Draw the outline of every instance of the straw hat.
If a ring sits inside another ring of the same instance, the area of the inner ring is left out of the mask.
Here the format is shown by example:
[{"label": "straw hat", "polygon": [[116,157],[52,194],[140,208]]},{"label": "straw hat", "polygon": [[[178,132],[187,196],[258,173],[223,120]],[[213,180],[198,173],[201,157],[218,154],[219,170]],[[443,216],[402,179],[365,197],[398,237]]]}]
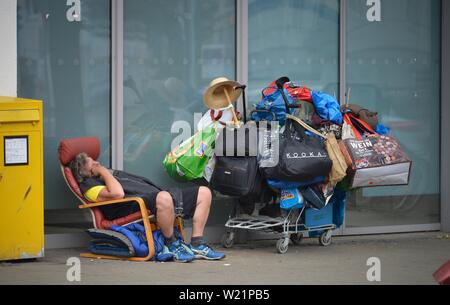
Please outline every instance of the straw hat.
[{"label": "straw hat", "polygon": [[222,109],[228,107],[229,103],[224,90],[227,91],[230,98],[230,102],[233,103],[238,100],[238,99],[242,93],[242,89],[234,89],[241,86],[238,82],[229,80],[224,77],[220,77],[211,81],[210,85],[206,90],[204,94],[204,102],[207,107],[211,109]]}]

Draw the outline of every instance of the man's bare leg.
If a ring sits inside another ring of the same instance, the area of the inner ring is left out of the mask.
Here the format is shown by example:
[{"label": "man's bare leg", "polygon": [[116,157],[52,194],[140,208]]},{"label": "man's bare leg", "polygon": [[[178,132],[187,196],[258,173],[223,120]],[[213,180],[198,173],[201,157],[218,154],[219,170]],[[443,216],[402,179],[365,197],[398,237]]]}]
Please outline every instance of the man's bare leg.
[{"label": "man's bare leg", "polygon": [[203,235],[204,229],[207,222],[210,210],[212,199],[212,195],[210,189],[203,186],[199,188],[195,212],[193,218],[193,222],[192,237],[202,237]]},{"label": "man's bare leg", "polygon": [[189,262],[195,259],[195,257],[191,251],[182,243],[178,242],[174,234],[174,224],[175,218],[174,205],[172,197],[169,192],[162,192],[158,193],[156,200],[157,216],[157,223],[160,228],[163,235],[165,239],[165,244],[168,248],[172,252],[174,260],[180,262]]},{"label": "man's bare leg", "polygon": [[205,187],[200,187],[198,195],[196,208],[193,219],[193,228],[190,248],[194,254],[196,259],[219,260],[224,258],[226,254],[219,252],[215,251],[205,243],[203,236],[204,229],[209,215],[211,205],[212,197],[211,191]]},{"label": "man's bare leg", "polygon": [[169,238],[173,237],[174,231],[174,225],[175,217],[173,200],[171,194],[163,191],[157,194],[156,200],[157,218],[157,223],[161,230],[161,231],[165,238]]}]

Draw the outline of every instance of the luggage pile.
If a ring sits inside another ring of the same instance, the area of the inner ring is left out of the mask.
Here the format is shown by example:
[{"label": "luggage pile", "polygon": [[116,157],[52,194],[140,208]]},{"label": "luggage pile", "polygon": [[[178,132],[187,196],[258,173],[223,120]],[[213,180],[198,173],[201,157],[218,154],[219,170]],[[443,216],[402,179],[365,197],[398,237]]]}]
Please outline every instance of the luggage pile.
[{"label": "luggage pile", "polygon": [[[412,163],[388,128],[379,123],[377,113],[352,104],[339,105],[335,97],[291,82],[289,78],[283,77],[263,88],[261,101],[255,105],[248,122],[245,101],[245,87],[235,82],[222,78],[213,81],[203,97],[209,109],[198,125],[198,132],[167,155],[164,164],[169,174],[175,179],[187,181],[206,180],[211,188],[225,195],[237,197],[239,204],[225,226],[229,229],[223,240],[223,246],[232,247],[235,229],[241,229],[279,233],[283,234],[277,245],[279,253],[286,253],[290,240],[297,244],[306,232],[310,237],[319,236],[320,243],[325,246],[331,243],[332,232],[343,224],[345,209],[346,192],[354,188],[401,185],[408,185]],[[243,94],[243,116],[236,113],[232,104]]]}]

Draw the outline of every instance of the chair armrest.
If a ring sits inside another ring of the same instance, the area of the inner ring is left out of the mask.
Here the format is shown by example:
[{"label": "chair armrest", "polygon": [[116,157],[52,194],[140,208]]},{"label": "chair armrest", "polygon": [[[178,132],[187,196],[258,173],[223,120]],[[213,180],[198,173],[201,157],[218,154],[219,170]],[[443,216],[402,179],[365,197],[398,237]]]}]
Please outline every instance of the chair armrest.
[{"label": "chair armrest", "polygon": [[116,200],[112,200],[99,202],[86,204],[80,205],[79,206],[80,209],[86,209],[116,204],[126,203],[133,202],[133,201],[141,205],[141,202],[145,207],[145,203],[142,198],[138,197],[132,197],[128,198],[125,198]]}]

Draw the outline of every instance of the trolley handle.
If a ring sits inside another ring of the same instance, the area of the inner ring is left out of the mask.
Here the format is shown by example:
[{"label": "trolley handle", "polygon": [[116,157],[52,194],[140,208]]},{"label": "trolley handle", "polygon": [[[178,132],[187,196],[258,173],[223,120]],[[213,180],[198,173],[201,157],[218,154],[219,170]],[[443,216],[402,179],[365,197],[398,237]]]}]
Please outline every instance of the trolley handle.
[{"label": "trolley handle", "polygon": [[290,82],[290,79],[287,77],[282,77],[277,80],[276,81],[276,85],[278,89],[281,94],[285,104],[286,108],[286,110],[291,109],[298,109],[302,107],[298,105],[290,105],[284,91],[284,84]]}]

